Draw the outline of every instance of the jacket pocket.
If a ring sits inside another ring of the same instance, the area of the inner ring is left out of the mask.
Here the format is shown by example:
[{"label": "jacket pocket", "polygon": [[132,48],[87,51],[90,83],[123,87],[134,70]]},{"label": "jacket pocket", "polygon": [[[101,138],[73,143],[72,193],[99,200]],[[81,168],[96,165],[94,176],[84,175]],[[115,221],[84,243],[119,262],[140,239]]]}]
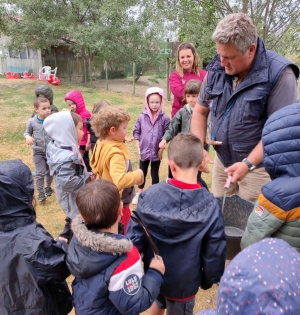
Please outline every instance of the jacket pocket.
[{"label": "jacket pocket", "polygon": [[258,94],[256,95],[247,95],[244,99],[244,103],[242,115],[242,122],[245,123],[252,123],[259,122],[265,115],[265,104],[267,100],[266,94]]},{"label": "jacket pocket", "polygon": [[204,88],[206,89],[207,100],[206,100],[209,105],[209,109],[210,109],[215,117],[219,109],[219,106],[222,94],[223,94],[223,90],[214,89],[210,89],[209,87]]},{"label": "jacket pocket", "polygon": [[257,145],[258,141],[254,141],[256,142],[251,142],[243,144],[233,144],[232,147],[232,151],[235,158],[234,160],[240,161],[248,156],[249,154],[254,148]]}]

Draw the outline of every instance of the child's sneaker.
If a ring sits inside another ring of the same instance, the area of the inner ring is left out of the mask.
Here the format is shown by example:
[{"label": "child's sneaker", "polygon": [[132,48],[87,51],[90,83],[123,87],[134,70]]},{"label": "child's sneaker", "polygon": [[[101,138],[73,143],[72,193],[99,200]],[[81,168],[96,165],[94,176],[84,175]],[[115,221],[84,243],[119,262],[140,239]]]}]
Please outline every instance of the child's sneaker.
[{"label": "child's sneaker", "polygon": [[138,205],[138,201],[140,193],[138,192],[137,192],[133,199],[131,203],[136,205],[137,203]]},{"label": "child's sneaker", "polygon": [[47,187],[46,186],[45,191],[46,196],[51,196],[53,193],[54,192],[51,187]]},{"label": "child's sneaker", "polygon": [[46,197],[45,193],[39,193],[38,196],[38,201],[42,202],[45,201],[46,201]]}]

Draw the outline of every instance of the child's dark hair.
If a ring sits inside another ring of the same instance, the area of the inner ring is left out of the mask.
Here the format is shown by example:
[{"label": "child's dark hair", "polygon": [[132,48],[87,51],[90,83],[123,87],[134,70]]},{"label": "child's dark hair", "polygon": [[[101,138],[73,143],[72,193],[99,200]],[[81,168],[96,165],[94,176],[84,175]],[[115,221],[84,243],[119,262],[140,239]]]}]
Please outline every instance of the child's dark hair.
[{"label": "child's dark hair", "polygon": [[40,97],[36,97],[33,102],[35,110],[36,109],[38,109],[40,104],[43,103],[49,103],[50,105],[50,101],[47,98],[43,96],[38,96]]},{"label": "child's dark hair", "polygon": [[102,107],[109,106],[111,105],[106,101],[104,100],[99,99],[101,100],[99,100],[95,103],[93,107],[92,114],[94,114],[98,112],[99,112],[99,111]]},{"label": "child's dark hair", "polygon": [[100,229],[102,228],[106,229],[111,227],[114,223],[115,224],[118,218],[118,211],[120,204],[120,195],[118,189],[115,184],[107,180],[99,179],[88,183],[81,189],[77,195],[76,199],[76,203],[80,213],[85,223],[88,228]]},{"label": "child's dark hair", "polygon": [[192,80],[188,81],[185,87],[184,91],[184,95],[190,94],[191,95],[198,95],[200,93],[201,83],[200,81],[196,80]]},{"label": "child's dark hair", "polygon": [[82,122],[82,120],[81,116],[76,113],[72,112],[70,112],[72,118],[75,125],[76,127],[78,123],[81,122]]},{"label": "child's dark hair", "polygon": [[200,138],[195,135],[191,133],[180,133],[172,139],[169,145],[168,152],[168,159],[173,161],[177,166],[183,169],[194,168],[199,168],[202,162],[203,158],[203,147]]}]

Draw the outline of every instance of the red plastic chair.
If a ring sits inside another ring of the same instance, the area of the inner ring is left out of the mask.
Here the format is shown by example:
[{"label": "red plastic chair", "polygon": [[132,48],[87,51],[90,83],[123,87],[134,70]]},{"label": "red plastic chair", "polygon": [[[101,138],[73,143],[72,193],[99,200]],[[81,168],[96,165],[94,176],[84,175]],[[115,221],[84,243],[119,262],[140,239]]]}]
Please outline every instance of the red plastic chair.
[{"label": "red plastic chair", "polygon": [[7,71],[5,77],[9,79],[12,79],[12,75],[11,72],[8,71],[8,73]]},{"label": "red plastic chair", "polygon": [[23,74],[23,76],[21,76],[22,78],[26,79],[30,76],[28,76],[28,72],[26,70]]},{"label": "red plastic chair", "polygon": [[56,86],[60,85],[60,79],[57,77],[55,77],[51,83],[52,85]]}]

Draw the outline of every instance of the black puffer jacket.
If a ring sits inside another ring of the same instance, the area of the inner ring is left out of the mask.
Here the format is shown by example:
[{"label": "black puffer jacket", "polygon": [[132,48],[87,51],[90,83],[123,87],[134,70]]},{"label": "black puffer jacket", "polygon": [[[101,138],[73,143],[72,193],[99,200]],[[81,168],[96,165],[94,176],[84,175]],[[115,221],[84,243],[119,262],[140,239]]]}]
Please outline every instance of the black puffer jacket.
[{"label": "black puffer jacket", "polygon": [[30,169],[20,160],[0,161],[0,315],[66,315],[72,310],[71,295],[67,285],[64,280],[69,274],[65,261],[66,253],[63,247],[68,245],[62,242],[55,242],[52,237],[43,227],[35,221],[36,215],[32,203],[34,188],[33,180]]},{"label": "black puffer jacket", "polygon": [[[50,103],[51,113],[51,114],[55,113],[59,111],[57,107],[53,104],[53,92],[51,88],[49,86],[45,85],[41,85],[36,88],[35,93],[36,97],[37,97],[42,94],[44,97],[48,99]],[[33,118],[36,114],[35,110],[32,115]]]}]

